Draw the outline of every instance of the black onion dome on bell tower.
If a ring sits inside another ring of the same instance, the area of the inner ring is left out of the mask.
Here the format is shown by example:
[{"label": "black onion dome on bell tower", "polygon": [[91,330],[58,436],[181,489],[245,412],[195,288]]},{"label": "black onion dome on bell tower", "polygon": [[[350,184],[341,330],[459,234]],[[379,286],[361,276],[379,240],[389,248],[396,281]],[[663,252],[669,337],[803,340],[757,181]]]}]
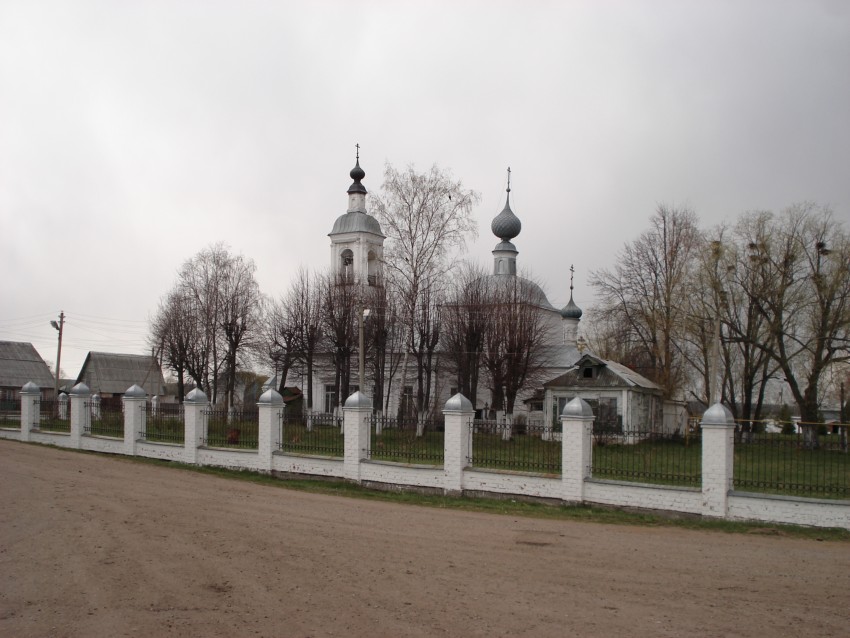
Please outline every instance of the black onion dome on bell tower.
[{"label": "black onion dome on bell tower", "polygon": [[564,319],[580,319],[583,313],[581,309],[575,303],[573,299],[573,288],[574,266],[571,265],[570,270],[571,274],[570,283],[570,298],[568,304],[559,312]]},{"label": "black onion dome on bell tower", "polygon": [[366,194],[367,192],[361,181],[365,176],[365,171],[359,166],[359,143],[357,146],[356,163],[355,167],[350,172],[350,177],[354,180],[346,193],[361,193]]},{"label": "black onion dome on bell tower", "polygon": [[491,229],[494,235],[503,240],[508,242],[520,234],[522,225],[520,220],[513,212],[510,207],[509,199],[511,190],[510,185],[510,168],[508,168],[508,178],[506,202],[505,206],[501,212],[494,218],[491,224]]}]

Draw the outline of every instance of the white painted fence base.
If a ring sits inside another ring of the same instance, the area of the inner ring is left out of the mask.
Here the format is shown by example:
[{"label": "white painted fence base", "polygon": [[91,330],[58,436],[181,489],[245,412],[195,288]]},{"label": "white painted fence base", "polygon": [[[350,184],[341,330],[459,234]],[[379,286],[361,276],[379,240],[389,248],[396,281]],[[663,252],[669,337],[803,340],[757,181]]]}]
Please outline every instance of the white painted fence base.
[{"label": "white painted fence base", "polygon": [[208,400],[204,393],[194,389],[184,400],[185,444],[147,442],[139,434],[145,432],[144,396],[125,397],[125,429],[123,439],[84,435],[90,416],[85,404],[91,394],[85,384],[78,384],[70,394],[70,433],[39,432],[38,393],[21,391],[21,428],[0,428],[0,438],[115,454],[130,455],[200,465],[234,468],[289,476],[334,477],[366,485],[398,489],[422,489],[449,494],[484,494],[551,499],[567,503],[580,503],[685,513],[707,517],[850,529],[850,502],[734,492],[732,486],[734,424],[726,408],[718,404],[707,410],[702,423],[702,488],[686,488],[590,479],[593,416],[589,406],[580,398],[568,403],[562,414],[562,476],[470,468],[471,448],[470,426],[474,413],[470,402],[458,393],[445,404],[444,466],[409,465],[368,460],[371,400],[359,391],[347,400],[344,409],[344,457],[329,458],[281,453],[279,419],[285,407],[279,394],[271,389],[259,399],[259,440],[257,450],[206,448]]}]

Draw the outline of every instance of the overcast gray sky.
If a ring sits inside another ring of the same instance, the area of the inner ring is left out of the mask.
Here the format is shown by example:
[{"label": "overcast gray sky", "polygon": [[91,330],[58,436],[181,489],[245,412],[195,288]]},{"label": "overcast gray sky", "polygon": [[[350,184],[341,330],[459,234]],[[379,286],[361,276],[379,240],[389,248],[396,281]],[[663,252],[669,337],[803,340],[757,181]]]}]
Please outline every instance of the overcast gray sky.
[{"label": "overcast gray sky", "polygon": [[67,316],[61,368],[76,377],[87,351],[144,352],[148,320],[181,263],[212,242],[222,241],[256,262],[261,290],[270,295],[282,294],[299,264],[320,270],[329,264],[328,234],[336,217],[346,211],[348,179],[358,141],[367,189],[379,189],[384,164],[446,167],[483,198],[475,212],[481,231],[468,252],[489,266],[496,241],[488,226],[504,203],[505,168],[512,167],[512,204],[524,227],[516,241],[520,265],[536,275],[557,307],[568,300],[569,264],[576,266],[576,302],[586,310],[594,301],[588,272],[612,265],[618,250],[642,231],[658,203],[692,206],[707,227],[750,209],[779,209],[804,199],[831,205],[839,219],[850,220],[850,2],[784,1],[342,2],[59,2],[0,0],[0,339],[31,341],[46,360],[55,361],[56,333],[48,324],[63,309]]}]

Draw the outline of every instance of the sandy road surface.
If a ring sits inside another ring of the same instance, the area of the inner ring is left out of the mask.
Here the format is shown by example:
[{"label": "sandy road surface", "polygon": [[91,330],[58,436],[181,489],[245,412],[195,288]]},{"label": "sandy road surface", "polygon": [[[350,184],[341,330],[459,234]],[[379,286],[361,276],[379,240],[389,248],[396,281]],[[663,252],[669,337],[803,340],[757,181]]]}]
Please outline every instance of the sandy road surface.
[{"label": "sandy road surface", "polygon": [[100,456],[0,440],[0,636],[418,636],[571,635],[718,636],[847,636],[850,632],[850,548],[846,543],[527,519],[390,504],[303,493]]}]

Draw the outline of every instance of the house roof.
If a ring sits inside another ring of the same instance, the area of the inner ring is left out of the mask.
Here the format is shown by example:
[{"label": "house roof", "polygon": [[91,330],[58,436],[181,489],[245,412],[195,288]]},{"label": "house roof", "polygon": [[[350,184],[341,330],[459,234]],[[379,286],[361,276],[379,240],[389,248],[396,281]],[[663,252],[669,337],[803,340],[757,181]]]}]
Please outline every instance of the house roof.
[{"label": "house roof", "polygon": [[54,378],[46,364],[31,343],[25,342],[0,341],[0,387],[13,387],[19,389],[30,380],[41,388],[54,388]]},{"label": "house roof", "polygon": [[[635,387],[657,392],[661,391],[660,386],[627,367],[617,362],[603,359],[590,354],[584,354],[575,364],[573,368],[544,384],[545,388],[581,387],[630,388]],[[599,372],[592,378],[585,378],[580,370],[589,365],[595,367]]]},{"label": "house roof", "polygon": [[101,393],[122,394],[132,385],[138,384],[150,395],[165,395],[164,379],[159,364],[153,356],[94,352],[89,352],[78,376],[76,382],[85,382],[93,392]]}]

